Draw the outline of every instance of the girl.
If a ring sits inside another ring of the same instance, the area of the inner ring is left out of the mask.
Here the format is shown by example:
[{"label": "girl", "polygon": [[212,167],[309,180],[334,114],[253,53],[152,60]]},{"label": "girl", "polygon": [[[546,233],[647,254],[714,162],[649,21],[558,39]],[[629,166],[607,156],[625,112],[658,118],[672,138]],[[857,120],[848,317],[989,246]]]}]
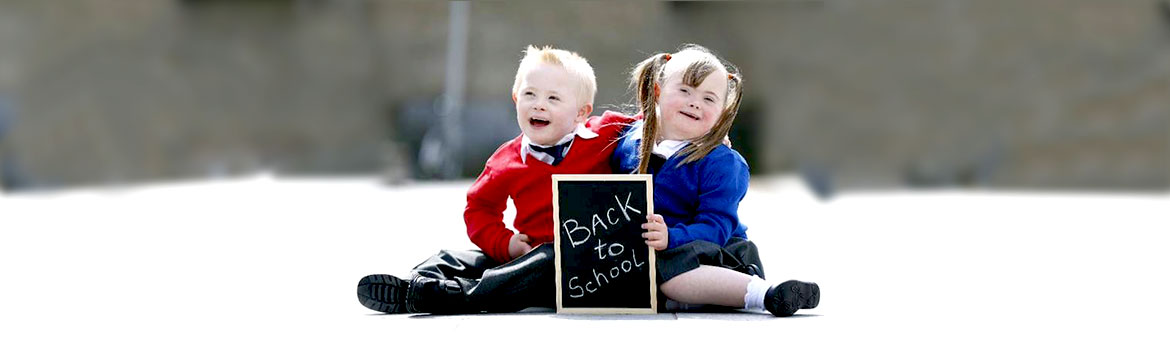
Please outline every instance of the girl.
[{"label": "girl", "polygon": [[798,310],[816,307],[819,302],[819,288],[816,284],[792,280],[773,286],[763,279],[764,275],[755,245],[746,238],[746,227],[738,221],[737,208],[747,191],[749,176],[747,163],[738,153],[720,142],[727,136],[738,109],[742,93],[742,77],[734,66],[723,61],[701,46],[689,45],[674,54],[656,54],[633,68],[631,83],[643,120],[634,123],[615,149],[613,163],[619,173],[653,173],[655,214],[648,215],[643,236],[649,246],[658,251],[657,262],[660,290],[667,298],[684,304],[713,305],[766,310],[777,316],[790,316]]}]

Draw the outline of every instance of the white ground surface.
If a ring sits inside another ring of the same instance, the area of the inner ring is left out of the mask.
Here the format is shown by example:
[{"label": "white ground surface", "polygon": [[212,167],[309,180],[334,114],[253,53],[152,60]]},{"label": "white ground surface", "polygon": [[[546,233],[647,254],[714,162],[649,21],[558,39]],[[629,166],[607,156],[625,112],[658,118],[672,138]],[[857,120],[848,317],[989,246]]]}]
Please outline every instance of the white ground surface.
[{"label": "white ground surface", "polygon": [[1044,194],[957,191],[849,194],[826,203],[815,201],[800,184],[789,178],[756,178],[740,212],[761,252],[767,274],[776,282],[791,278],[819,282],[823,294],[820,307],[789,319],[751,313],[632,316],[559,316],[546,310],[504,315],[448,316],[378,315],[357,304],[354,287],[359,278],[370,273],[406,274],[411,267],[441,248],[471,248],[461,224],[467,181],[387,187],[370,178],[288,180],[259,176],[234,180],[0,196],[0,343],[77,342],[288,342],[341,343],[463,339],[493,342],[626,342],[615,335],[654,340],[738,342],[737,337],[788,342],[1169,342],[1170,334],[1170,195]]}]

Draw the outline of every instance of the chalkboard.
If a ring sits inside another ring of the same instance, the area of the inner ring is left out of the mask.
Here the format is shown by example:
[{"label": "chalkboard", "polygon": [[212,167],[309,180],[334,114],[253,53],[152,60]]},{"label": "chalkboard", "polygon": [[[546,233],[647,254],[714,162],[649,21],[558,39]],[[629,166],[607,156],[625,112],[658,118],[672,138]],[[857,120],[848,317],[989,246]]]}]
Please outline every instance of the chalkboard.
[{"label": "chalkboard", "polygon": [[657,297],[655,259],[654,251],[646,245],[641,225],[646,222],[646,215],[653,212],[652,195],[652,180],[650,175],[595,174],[591,175],[553,175],[553,202],[554,218],[557,302],[557,313],[648,314],[657,313]]}]

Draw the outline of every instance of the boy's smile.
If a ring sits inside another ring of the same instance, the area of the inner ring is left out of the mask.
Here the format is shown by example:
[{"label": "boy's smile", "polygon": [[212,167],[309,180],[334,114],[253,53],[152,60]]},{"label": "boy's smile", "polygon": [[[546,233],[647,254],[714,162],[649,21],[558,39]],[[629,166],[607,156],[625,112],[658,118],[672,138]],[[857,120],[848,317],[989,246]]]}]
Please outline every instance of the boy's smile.
[{"label": "boy's smile", "polygon": [[550,124],[550,120],[534,117],[529,119],[529,122],[532,127],[537,128],[542,128]]},{"label": "boy's smile", "polygon": [[542,63],[524,76],[516,94],[512,95],[516,105],[517,120],[522,131],[533,143],[546,146],[555,144],[565,136],[573,132],[579,123],[583,123],[592,110],[592,104],[585,104],[576,80],[563,67],[547,63]]}]

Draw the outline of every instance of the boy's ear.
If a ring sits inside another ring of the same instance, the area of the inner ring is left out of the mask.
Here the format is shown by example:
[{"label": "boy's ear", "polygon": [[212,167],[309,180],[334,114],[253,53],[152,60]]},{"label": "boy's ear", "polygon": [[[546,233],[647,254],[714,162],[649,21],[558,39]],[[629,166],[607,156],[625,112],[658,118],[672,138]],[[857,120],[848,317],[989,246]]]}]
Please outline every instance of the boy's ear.
[{"label": "boy's ear", "polygon": [[517,98],[515,93],[512,93],[511,96],[512,99],[514,104],[517,102]]},{"label": "boy's ear", "polygon": [[577,117],[577,121],[580,122],[584,122],[589,116],[592,112],[593,108],[593,104],[586,104],[581,107]]}]

